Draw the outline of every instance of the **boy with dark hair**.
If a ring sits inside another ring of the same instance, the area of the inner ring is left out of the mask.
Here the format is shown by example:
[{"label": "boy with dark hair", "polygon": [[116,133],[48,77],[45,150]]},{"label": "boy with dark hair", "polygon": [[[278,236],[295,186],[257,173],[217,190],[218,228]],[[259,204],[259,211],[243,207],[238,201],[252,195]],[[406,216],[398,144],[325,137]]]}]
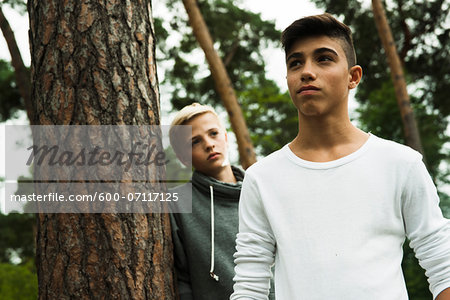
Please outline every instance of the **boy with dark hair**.
[{"label": "boy with dark hair", "polygon": [[283,32],[282,40],[286,55],[287,83],[291,98],[298,111],[299,131],[293,141],[249,168],[244,179],[239,208],[239,231],[236,242],[234,292],[230,299],[266,299],[271,275],[270,267],[275,263],[275,287],[277,300],[308,299],[336,299],[395,300],[408,298],[401,267],[402,246],[407,236],[428,277],[431,291],[436,299],[450,299],[450,223],[442,215],[436,190],[418,152],[407,147],[361,131],[351,123],[348,114],[348,91],[359,85],[363,70],[357,65],[350,29],[329,14],[298,19]]}]

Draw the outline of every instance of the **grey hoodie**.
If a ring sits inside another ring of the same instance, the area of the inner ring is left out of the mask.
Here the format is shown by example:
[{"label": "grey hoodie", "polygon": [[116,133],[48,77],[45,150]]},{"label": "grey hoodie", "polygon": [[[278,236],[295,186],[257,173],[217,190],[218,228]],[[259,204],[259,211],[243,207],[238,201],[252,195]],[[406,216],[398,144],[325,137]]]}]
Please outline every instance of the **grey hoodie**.
[{"label": "grey hoodie", "polygon": [[[234,263],[233,255],[236,251],[235,246],[236,235],[238,231],[238,208],[241,186],[244,174],[242,170],[232,166],[233,172],[238,183],[234,184],[221,182],[194,170],[192,178],[192,184],[186,184],[175,188],[170,191],[178,193],[179,201],[183,200],[183,195],[190,195],[190,190],[192,185],[192,213],[181,213],[171,214],[171,220],[175,262],[179,291],[181,300],[193,299],[198,300],[228,300],[233,291]],[[210,234],[213,226],[214,234]]]}]

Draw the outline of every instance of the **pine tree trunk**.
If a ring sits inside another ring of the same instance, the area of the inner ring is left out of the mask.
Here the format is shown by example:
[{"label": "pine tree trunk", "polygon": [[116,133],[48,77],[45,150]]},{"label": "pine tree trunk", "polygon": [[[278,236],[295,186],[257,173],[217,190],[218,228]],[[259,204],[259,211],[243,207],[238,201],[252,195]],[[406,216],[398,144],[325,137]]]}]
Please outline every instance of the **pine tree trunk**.
[{"label": "pine tree trunk", "polygon": [[[79,1],[39,0],[29,0],[30,29],[32,97],[36,104],[36,122],[41,125],[150,125],[159,124],[159,97],[154,50],[154,32],[150,0],[104,1],[83,0]],[[36,258],[40,299],[174,299],[172,244],[168,214],[38,214]]]},{"label": "pine tree trunk", "polygon": [[31,91],[30,76],[28,71],[24,64],[12,30],[0,6],[0,27],[6,40],[11,57],[12,64],[14,68],[15,72],[16,83],[18,87],[20,94],[24,100],[26,111],[31,124],[33,124],[34,117],[33,114],[34,110],[32,104],[30,95]]},{"label": "pine tree trunk", "polygon": [[409,94],[408,96],[406,81],[404,77],[403,68],[399,58],[394,40],[387,20],[383,6],[380,0],[372,0],[372,5],[375,21],[387,58],[389,66],[391,70],[391,75],[395,89],[396,96],[400,111],[403,125],[406,143],[408,145],[414,149],[424,154],[418,129],[413,110],[411,106]]},{"label": "pine tree trunk", "polygon": [[211,73],[215,82],[216,90],[217,90],[228,113],[233,131],[236,136],[241,164],[244,170],[256,162],[256,157],[254,149],[244,117],[231,82],[228,75],[224,64],[214,48],[212,39],[208,29],[195,0],[182,0],[188,14],[190,23],[194,34],[199,44],[203,50],[210,67]]}]

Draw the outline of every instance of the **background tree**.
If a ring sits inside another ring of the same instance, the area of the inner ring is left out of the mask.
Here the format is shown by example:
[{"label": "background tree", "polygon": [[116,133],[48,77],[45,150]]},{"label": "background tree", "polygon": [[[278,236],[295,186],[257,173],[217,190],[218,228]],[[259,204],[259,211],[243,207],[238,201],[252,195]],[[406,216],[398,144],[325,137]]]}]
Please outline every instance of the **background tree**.
[{"label": "background tree", "polygon": [[[29,1],[31,57],[32,91],[36,119],[35,123],[43,125],[98,125],[102,124],[119,125],[159,125],[159,111],[158,86],[154,56],[154,35],[150,1],[110,1],[106,2],[45,0],[47,1]],[[164,214],[39,214],[36,253],[40,299],[84,298],[161,299],[174,299],[172,255],[169,218]],[[151,180],[156,176],[164,176],[150,166],[147,174]],[[163,189],[157,184],[145,186],[147,192]],[[103,177],[97,173],[99,181]]]},{"label": "background tree", "polygon": [[9,119],[16,117],[20,111],[24,110],[25,104],[21,96],[16,83],[14,70],[9,62],[0,59],[0,122],[3,122]]},{"label": "background tree", "polygon": [[[33,214],[25,214],[12,212],[6,215],[0,213],[0,298],[5,300],[26,299],[36,299],[38,294],[37,277],[35,263],[35,234],[36,216]],[[19,177],[18,180],[18,189],[16,194],[27,195],[32,193],[33,191],[29,189],[31,185],[25,185],[20,182],[29,180],[32,178]]]},{"label": "background tree", "polygon": [[[5,300],[22,299],[36,299],[38,290],[35,263],[35,247],[34,243],[35,237],[33,229],[37,218],[32,214],[25,214],[11,213],[7,215],[0,214],[0,298]],[[2,9],[6,4],[22,14],[26,12],[26,6],[23,0],[2,0],[0,4],[0,28],[7,43],[10,52],[12,63],[0,59],[0,122],[18,117],[21,111],[25,110],[25,102],[30,106],[30,85],[29,70],[25,67],[13,33],[5,16]],[[29,117],[31,111],[27,110]],[[20,190],[20,183],[19,188],[21,193],[26,191]]]},{"label": "background tree", "polygon": [[25,214],[11,213],[7,215],[0,214],[0,262],[3,263],[24,264],[28,262],[34,263],[34,254],[35,256],[34,242],[33,225],[35,225],[36,217],[32,214]]},{"label": "background tree", "polygon": [[31,87],[30,86],[30,77],[29,72],[23,62],[21,54],[16,42],[14,34],[10,26],[8,21],[3,13],[2,8],[2,4],[8,4],[14,8],[15,7],[22,11],[24,10],[25,5],[24,1],[20,0],[3,0],[0,4],[0,28],[7,43],[8,47],[11,57],[12,65],[14,68],[15,80],[20,94],[22,98],[25,105],[29,120],[33,120],[33,111],[30,96]]},{"label": "background tree", "polygon": [[[14,65],[18,67],[19,72],[16,73],[12,63],[0,59],[0,122],[16,117],[18,112],[25,109],[25,101],[23,97],[26,92],[24,89],[20,90],[19,87],[18,78],[24,78],[21,57],[14,35],[4,14],[2,8],[8,6],[14,9],[21,14],[26,14],[26,5],[24,1],[20,0],[2,0],[0,3],[0,28],[10,51],[11,61],[14,56],[15,60]],[[28,82],[29,80],[29,73],[28,76]]]},{"label": "background tree", "polygon": [[425,153],[423,151],[422,145],[415,118],[411,105],[410,98],[408,93],[402,65],[399,58],[396,47],[383,5],[380,0],[372,0],[372,9],[376,26],[378,30],[380,39],[387,58],[394,87],[402,121],[404,134],[407,145],[420,152],[424,157],[424,161],[426,161]]},{"label": "background tree", "polygon": [[34,257],[35,253],[33,228],[36,222],[36,217],[32,214],[28,214],[10,213],[6,215],[0,213],[0,298],[5,300],[26,299],[36,299],[38,290],[36,270]]}]

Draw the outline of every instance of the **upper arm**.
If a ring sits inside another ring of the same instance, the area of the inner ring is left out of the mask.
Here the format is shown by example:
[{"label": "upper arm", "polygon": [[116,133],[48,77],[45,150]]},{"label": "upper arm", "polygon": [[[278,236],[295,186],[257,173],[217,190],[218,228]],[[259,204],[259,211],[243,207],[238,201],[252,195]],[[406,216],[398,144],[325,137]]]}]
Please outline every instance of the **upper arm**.
[{"label": "upper arm", "polygon": [[442,216],[442,212],[439,207],[439,198],[434,184],[423,163],[421,161],[414,164],[408,173],[403,195],[403,211],[406,234],[411,241],[410,245],[414,250],[420,264],[425,270],[430,283],[430,289],[435,297],[442,290],[450,286],[450,222]]},{"label": "upper arm", "polygon": [[191,294],[190,279],[189,270],[187,258],[183,241],[182,229],[180,226],[179,221],[175,214],[170,214],[171,228],[172,234],[173,248],[174,262],[177,279],[177,282],[180,295],[185,294]]}]

